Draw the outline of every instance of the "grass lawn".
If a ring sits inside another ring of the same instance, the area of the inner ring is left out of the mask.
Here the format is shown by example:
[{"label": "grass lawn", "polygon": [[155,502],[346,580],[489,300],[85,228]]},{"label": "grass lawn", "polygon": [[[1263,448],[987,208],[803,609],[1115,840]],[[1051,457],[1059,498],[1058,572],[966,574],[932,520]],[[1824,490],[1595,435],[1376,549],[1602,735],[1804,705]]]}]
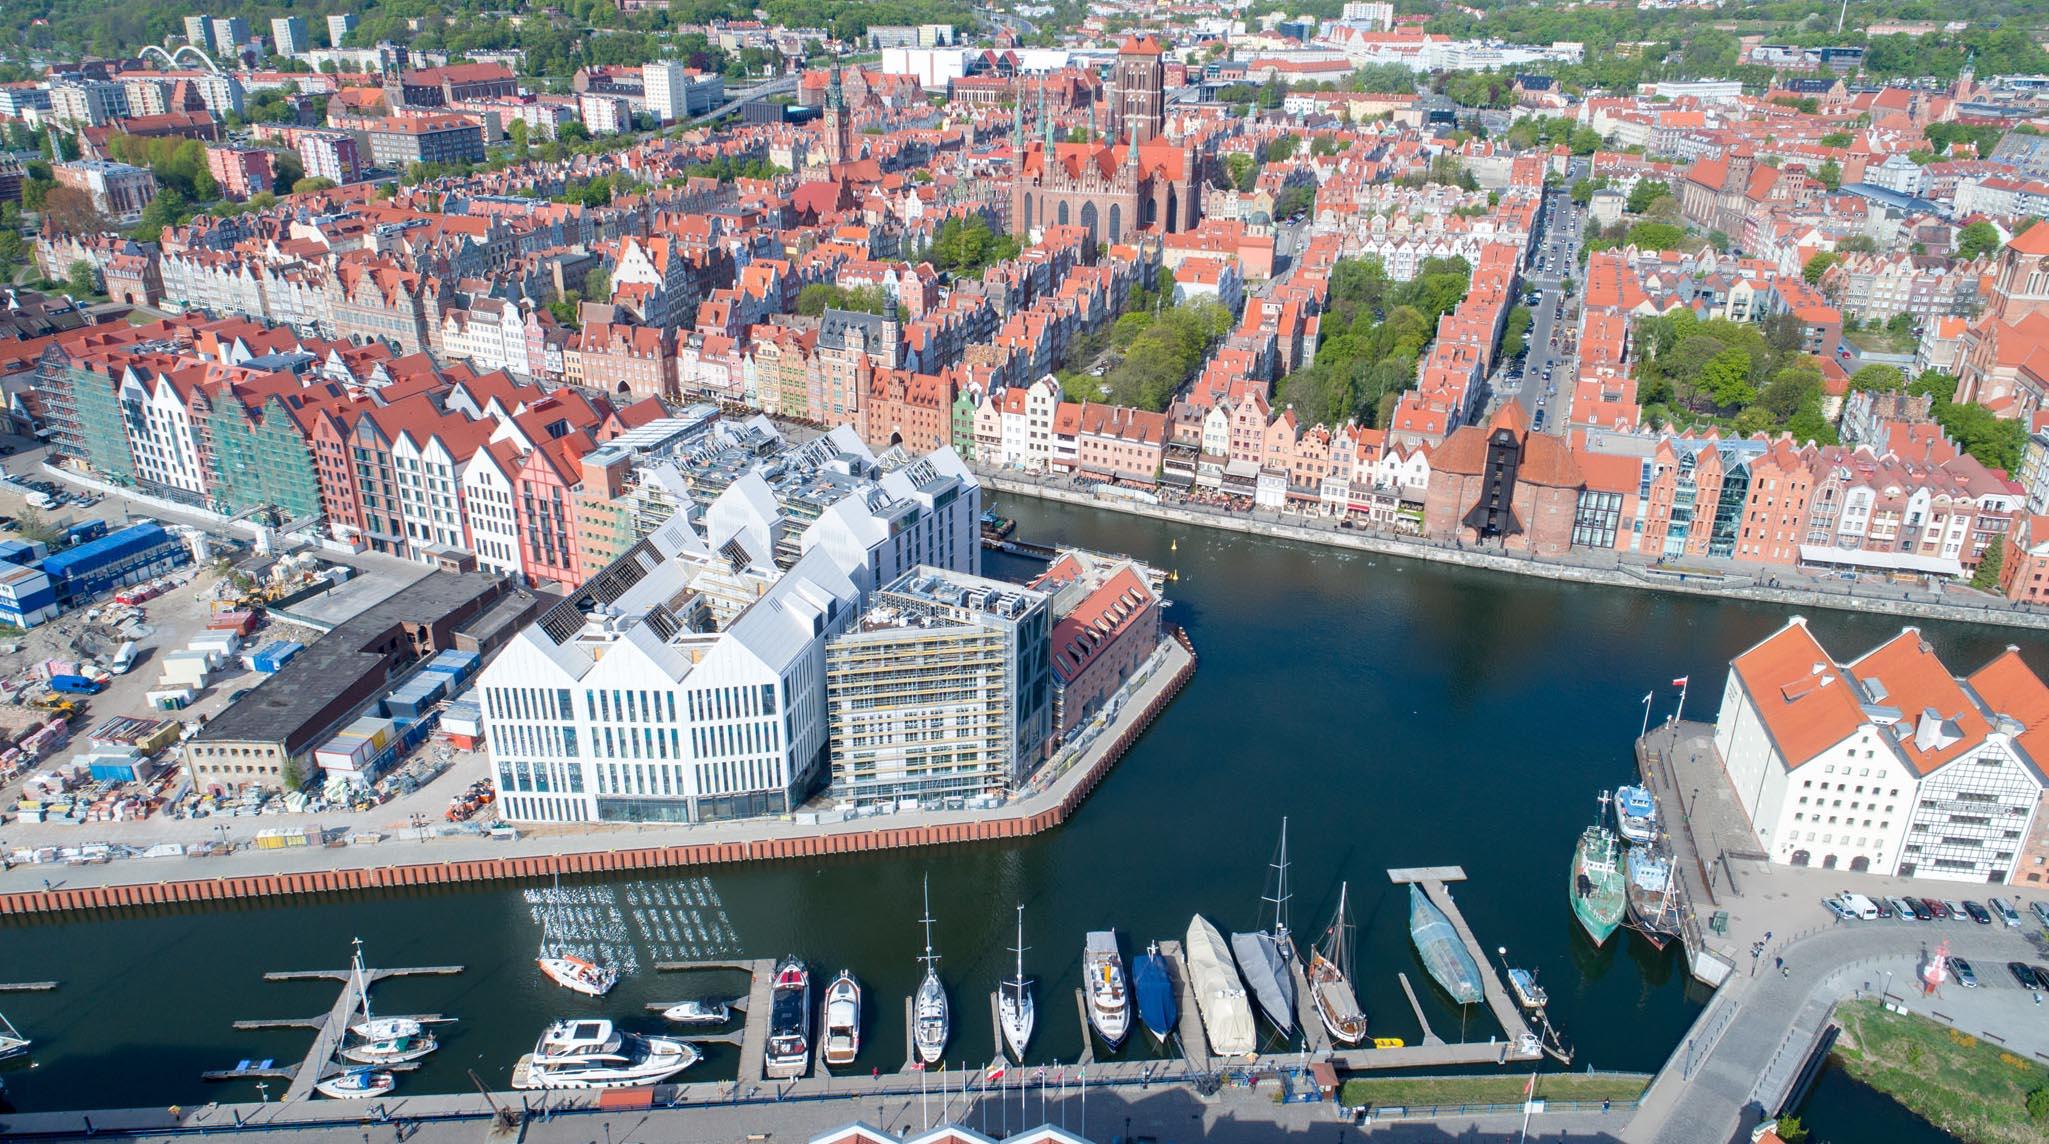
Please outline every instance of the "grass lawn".
[{"label": "grass lawn", "polygon": [[1884,353],[1910,354],[1916,351],[1917,343],[1911,335],[1894,335],[1882,329],[1845,332],[1842,336],[1862,351]]},{"label": "grass lawn", "polygon": [[1845,1003],[1836,1012],[1843,1031],[1834,1052],[1852,1076],[1890,1096],[1940,1128],[1972,1144],[2036,1144],[2049,1138],[2049,1125],[2030,1121],[2024,1102],[2029,1091],[2049,1087],[2049,1069],[1929,1019],[1886,1011],[1873,1001]]},{"label": "grass lawn", "polygon": [[[1471,1104],[1521,1104],[1528,1075],[1495,1074],[1462,1076],[1354,1078],[1343,1082],[1339,1100],[1346,1106],[1414,1107]],[[1556,1073],[1538,1075],[1535,1096],[1540,1099],[1598,1102],[1605,1099],[1620,1102],[1636,1101],[1650,1081],[1647,1075]]]}]

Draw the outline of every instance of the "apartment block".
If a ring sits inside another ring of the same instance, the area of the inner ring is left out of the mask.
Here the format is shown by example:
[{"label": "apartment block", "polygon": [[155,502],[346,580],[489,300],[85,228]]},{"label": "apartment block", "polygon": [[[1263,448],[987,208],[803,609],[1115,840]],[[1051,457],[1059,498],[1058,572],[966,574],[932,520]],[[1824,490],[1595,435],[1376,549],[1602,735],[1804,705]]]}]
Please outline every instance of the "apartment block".
[{"label": "apartment block", "polygon": [[301,131],[297,138],[297,148],[306,177],[331,179],[339,185],[357,181],[362,177],[363,161],[355,136],[343,132],[329,131]]},{"label": "apartment block", "polygon": [[436,115],[416,117],[392,117],[379,120],[366,132],[371,162],[375,166],[402,170],[415,163],[435,163],[452,164],[482,161],[485,156],[482,128],[473,121],[458,116]]}]

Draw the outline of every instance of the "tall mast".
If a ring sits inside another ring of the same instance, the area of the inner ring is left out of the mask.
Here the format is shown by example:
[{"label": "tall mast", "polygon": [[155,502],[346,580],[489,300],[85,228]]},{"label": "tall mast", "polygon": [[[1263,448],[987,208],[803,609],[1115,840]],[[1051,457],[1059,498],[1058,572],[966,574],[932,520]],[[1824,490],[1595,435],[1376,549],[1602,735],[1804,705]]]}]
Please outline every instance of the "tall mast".
[{"label": "tall mast", "polygon": [[931,935],[931,928],[934,919],[930,916],[929,905],[929,873],[924,880],[924,915],[921,919],[924,929],[925,941],[924,954],[921,960],[925,962],[929,973],[933,970],[937,959],[932,950]]},{"label": "tall mast", "polygon": [[1288,931],[1285,910],[1289,897],[1286,886],[1287,866],[1287,818],[1283,817],[1278,855],[1278,859],[1272,866],[1277,871],[1275,895],[1262,900],[1273,905],[1275,913],[1274,926],[1271,932],[1275,942],[1285,948]]},{"label": "tall mast", "polygon": [[1021,993],[1024,981],[1022,967],[1022,954],[1025,949],[1022,942],[1022,917],[1023,907],[1021,903],[1017,907],[1017,944],[1014,948],[1017,958],[1017,964],[1015,981]]}]

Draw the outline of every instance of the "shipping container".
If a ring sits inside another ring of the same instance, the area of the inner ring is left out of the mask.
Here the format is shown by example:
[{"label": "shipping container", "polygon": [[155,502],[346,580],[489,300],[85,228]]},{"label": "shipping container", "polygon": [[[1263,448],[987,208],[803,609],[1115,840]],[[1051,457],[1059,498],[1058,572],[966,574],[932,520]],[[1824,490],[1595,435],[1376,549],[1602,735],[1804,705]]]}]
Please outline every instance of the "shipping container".
[{"label": "shipping container", "polygon": [[146,697],[150,705],[155,709],[169,711],[182,710],[192,702],[196,693],[192,688],[178,687],[151,691]]},{"label": "shipping container", "polygon": [[63,541],[67,547],[98,539],[106,534],[108,524],[103,520],[89,520],[75,523],[66,528]]},{"label": "shipping container", "polygon": [[279,670],[295,656],[304,650],[304,645],[291,641],[273,641],[262,648],[251,657],[251,665],[254,670],[267,674],[273,674]]},{"label": "shipping container", "polygon": [[207,629],[215,631],[231,631],[239,635],[247,635],[255,629],[257,622],[257,614],[250,611],[231,611],[214,614],[207,622]]},{"label": "shipping container", "polygon": [[260,849],[277,849],[308,846],[319,837],[320,832],[318,827],[304,827],[302,828],[271,828],[258,831],[255,838],[255,846]]}]

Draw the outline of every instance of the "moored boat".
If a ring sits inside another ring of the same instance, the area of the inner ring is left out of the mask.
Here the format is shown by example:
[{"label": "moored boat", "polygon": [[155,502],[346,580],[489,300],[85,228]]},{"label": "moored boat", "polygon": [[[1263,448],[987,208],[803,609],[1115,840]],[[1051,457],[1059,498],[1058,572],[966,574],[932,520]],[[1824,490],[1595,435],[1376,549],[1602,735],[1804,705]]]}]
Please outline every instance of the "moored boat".
[{"label": "moored boat", "polygon": [[925,936],[924,954],[918,959],[924,966],[924,973],[913,999],[913,1043],[918,1057],[927,1065],[939,1063],[950,1035],[950,1011],[947,995],[936,971],[938,956],[933,949],[931,939],[932,918],[929,909],[929,879],[927,877],[924,896],[924,915],[921,919]]},{"label": "moored boat", "polygon": [[394,1038],[363,1042],[343,1048],[340,1054],[345,1060],[364,1065],[391,1065],[419,1060],[437,1049],[439,1044],[431,1034],[422,1034],[418,1036]]},{"label": "moored boat", "polygon": [[1410,927],[1412,940],[1422,961],[1434,980],[1460,1004],[1474,1004],[1484,999],[1484,989],[1479,968],[1447,917],[1416,884],[1410,883]]},{"label": "moored boat", "polygon": [[1115,930],[1090,931],[1085,937],[1083,971],[1087,993],[1087,1011],[1090,1024],[1098,1036],[1113,1050],[1121,1046],[1129,1032],[1131,1012],[1130,994]]},{"label": "moored boat", "polygon": [[0,1062],[26,1055],[32,1046],[32,1041],[21,1034],[4,1015],[0,1015]]},{"label": "moored boat", "polygon": [[828,987],[825,1003],[825,1024],[822,1047],[823,1061],[830,1066],[843,1066],[852,1064],[859,1054],[861,994],[860,986],[849,970],[842,970]]},{"label": "moored boat", "polygon": [[602,997],[618,983],[618,972],[615,968],[599,965],[583,958],[570,955],[537,958],[537,964],[545,976],[561,987],[586,996]]},{"label": "moored boat", "polygon": [[382,1096],[392,1091],[396,1082],[393,1073],[376,1071],[368,1067],[351,1068],[317,1083],[314,1090],[320,1094],[333,1099],[361,1099]]},{"label": "moored boat", "polygon": [[1614,791],[1614,810],[1618,831],[1625,841],[1637,844],[1649,843],[1655,839],[1659,829],[1657,804],[1649,790],[1644,786],[1624,785]]},{"label": "moored boat", "polygon": [[801,959],[790,955],[777,964],[770,995],[769,1032],[763,1071],[770,1077],[787,1078],[802,1076],[809,1069],[811,1028],[811,989],[808,968]]},{"label": "moored boat", "polygon": [[1360,1008],[1352,981],[1350,926],[1347,910],[1348,884],[1341,884],[1340,899],[1332,921],[1322,940],[1313,949],[1307,972],[1311,995],[1321,1022],[1334,1040],[1346,1045],[1356,1045],[1366,1037],[1367,1020]]},{"label": "moored boat", "polygon": [[732,1011],[729,1004],[698,999],[679,1002],[663,1010],[664,1019],[674,1023],[692,1025],[718,1025],[730,1021]]},{"label": "moored boat", "polygon": [[637,1035],[617,1029],[611,1021],[600,1019],[563,1019],[549,1024],[530,1055],[522,1057],[514,1069],[513,1086],[520,1089],[607,1088],[656,1084],[696,1063],[702,1055],[694,1045],[674,1038]]},{"label": "moored boat", "polygon": [[[1575,847],[1571,869],[1570,900],[1574,914],[1591,940],[1598,946],[1604,944],[1622,921],[1626,908],[1624,881],[1620,858],[1620,844],[1613,832],[1597,823],[1586,828]],[[1604,791],[1602,801],[1608,800]]]},{"label": "moored boat", "polygon": [[1274,923],[1271,929],[1231,935],[1231,946],[1239,968],[1261,1012],[1283,1035],[1293,1037],[1296,1021],[1296,988],[1290,964],[1294,950],[1286,923],[1287,888],[1286,821],[1284,817],[1280,837],[1273,896],[1261,899],[1274,907]]},{"label": "moored boat", "polygon": [[1191,920],[1184,949],[1192,994],[1213,1054],[1221,1056],[1252,1055],[1256,1049],[1256,1032],[1250,1002],[1232,960],[1230,951],[1216,927],[1198,914]]},{"label": "moored boat", "polygon": [[1536,982],[1533,974],[1527,970],[1512,967],[1507,970],[1507,976],[1510,988],[1523,1008],[1533,1010],[1542,1009],[1548,1002],[1548,996],[1545,990]]},{"label": "moored boat", "polygon": [[999,982],[999,1022],[1004,1040],[1012,1056],[1021,1063],[1035,1027],[1035,1002],[1030,980],[1023,975],[1022,904],[1017,907],[1018,917],[1018,937],[1013,952],[1018,956],[1015,977]]},{"label": "moored boat", "polygon": [[411,1017],[394,1017],[376,1018],[371,1012],[368,986],[365,976],[361,938],[355,938],[352,944],[351,972],[362,1010],[362,1018],[350,1026],[349,1031],[365,1042],[382,1042],[422,1036],[426,1031],[423,1022]]},{"label": "moored boat", "polygon": [[1177,1030],[1179,1016],[1178,1003],[1168,962],[1156,942],[1151,943],[1147,951],[1136,959],[1132,976],[1141,1020],[1156,1039],[1164,1044]]},{"label": "moored boat", "polygon": [[1625,861],[1626,882],[1625,893],[1630,926],[1661,950],[1679,933],[1677,894],[1670,857],[1651,846],[1633,846],[1628,849]]}]

